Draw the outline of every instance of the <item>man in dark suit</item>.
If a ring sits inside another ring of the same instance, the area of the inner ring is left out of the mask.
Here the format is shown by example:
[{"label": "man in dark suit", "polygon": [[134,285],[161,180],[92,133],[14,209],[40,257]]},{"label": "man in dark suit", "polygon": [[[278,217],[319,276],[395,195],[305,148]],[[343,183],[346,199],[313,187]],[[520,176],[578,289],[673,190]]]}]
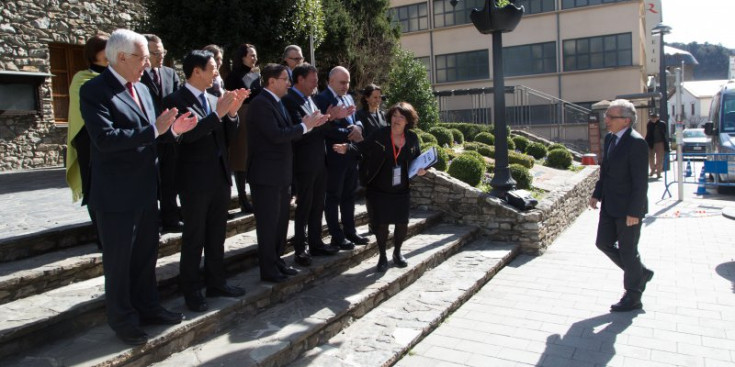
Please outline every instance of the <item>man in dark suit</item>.
[{"label": "man in dark suit", "polygon": [[635,106],[627,100],[614,100],[605,112],[605,122],[609,131],[605,139],[605,155],[600,168],[600,176],[589,202],[590,208],[597,209],[598,202],[602,202],[598,227],[596,246],[624,271],[624,282],[625,294],[619,302],[611,306],[611,311],[616,312],[635,310],[642,308],[641,297],[646,285],[652,278],[654,273],[642,264],[638,251],[638,244],[641,228],[641,221],[647,212],[647,163],[648,147],[646,142],[632,127],[637,118]]},{"label": "man in dark suit", "polygon": [[91,142],[90,152],[92,177],[89,204],[96,212],[98,232],[103,244],[103,263],[108,323],[120,339],[129,344],[136,345],[146,343],[148,336],[140,327],[140,323],[161,324],[173,324],[181,322],[183,315],[165,310],[159,302],[155,272],[158,244],[158,210],[156,206],[157,174],[156,139],[173,139],[196,126],[196,119],[188,112],[177,117],[177,109],[165,110],[156,118],[154,106],[146,87],[138,82],[148,64],[149,54],[144,37],[132,31],[119,29],[113,32],[108,41],[105,51],[110,64],[107,70],[83,85],[80,91],[80,108]]},{"label": "man in dark suit", "polygon": [[[324,129],[328,127],[324,125],[313,130],[293,143],[294,163],[294,180],[296,184],[296,204],[294,238],[295,262],[300,265],[308,267],[311,263],[311,255],[334,255],[340,250],[335,247],[325,245],[321,239],[322,218],[324,207],[324,198],[326,186],[326,158],[324,136]],[[301,123],[303,117],[310,115],[319,110],[311,97],[318,83],[318,73],[315,67],[306,62],[294,68],[292,75],[296,82],[282,101],[288,112],[291,120],[295,124]],[[347,110],[339,106],[335,106],[326,112],[345,115]],[[308,241],[305,233],[308,225]],[[310,250],[305,250],[307,242]]]},{"label": "man in dark suit", "polygon": [[[196,50],[187,54],[183,60],[183,68],[186,78],[184,87],[163,99],[163,107],[176,108],[180,111],[189,111],[200,120],[194,129],[182,135],[179,146],[176,176],[177,191],[180,195],[184,220],[180,266],[180,283],[187,307],[196,312],[206,311],[208,306],[201,292],[202,287],[206,285],[206,296],[211,297],[223,296],[236,297],[244,295],[246,290],[238,287],[227,285],[223,258],[228,206],[230,198],[231,175],[228,159],[228,143],[236,134],[239,120],[236,113],[249,93],[244,89],[228,92],[219,98],[206,92],[218,75],[216,64],[212,52]],[[204,282],[200,275],[200,265],[202,250],[204,250]]]},{"label": "man in dark suit", "polygon": [[295,80],[293,76],[293,71],[296,67],[304,62],[304,58],[302,53],[302,49],[297,45],[289,45],[284,49],[283,58],[283,64],[287,66],[287,71],[291,85],[295,84]]},{"label": "man in dark suit", "polygon": [[[164,232],[180,232],[182,228],[181,218],[176,201],[176,191],[174,182],[177,147],[175,142],[160,140],[157,147],[159,163],[160,183],[159,194],[161,226]],[[141,78],[141,82],[147,86],[153,101],[156,115],[161,114],[163,99],[180,88],[180,80],[175,70],[162,65],[167,52],[164,48],[162,41],[158,36],[151,34],[144,35],[148,43],[148,49],[150,53],[150,66],[146,70]]]},{"label": "man in dark suit", "polygon": [[250,102],[246,117],[249,132],[248,139],[249,152],[248,161],[248,180],[251,186],[255,218],[261,280],[278,283],[286,280],[287,275],[295,275],[299,271],[287,265],[280,257],[283,253],[286,240],[289,212],[289,188],[291,184],[293,171],[292,163],[293,159],[292,142],[306,134],[314,128],[324,124],[327,118],[317,111],[302,118],[300,124],[293,125],[281,101],[282,97],[286,95],[290,84],[285,65],[269,64],[261,71],[264,90]]},{"label": "man in dark suit", "polygon": [[[363,140],[361,123],[355,119],[355,105],[353,99],[347,92],[349,88],[350,78],[349,71],[343,67],[337,66],[330,71],[328,87],[315,97],[315,102],[322,112],[326,113],[330,106],[343,106],[349,109],[349,114],[343,118],[337,118],[329,122],[329,128],[325,131],[327,158],[327,181],[325,205],[325,216],[331,237],[331,244],[344,250],[350,250],[354,248],[354,244],[367,244],[369,240],[357,234],[354,218],[355,196],[355,191],[357,187],[357,161],[355,156],[338,154],[330,148],[335,144],[341,144],[350,142],[359,142]],[[340,227],[340,213],[342,225]]]}]

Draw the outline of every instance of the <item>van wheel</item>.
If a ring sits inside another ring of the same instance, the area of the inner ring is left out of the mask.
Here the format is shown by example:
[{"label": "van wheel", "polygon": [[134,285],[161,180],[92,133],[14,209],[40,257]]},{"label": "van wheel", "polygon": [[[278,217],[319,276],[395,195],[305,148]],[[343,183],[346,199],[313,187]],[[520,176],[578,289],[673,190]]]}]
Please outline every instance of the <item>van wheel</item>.
[{"label": "van wheel", "polygon": [[735,195],[735,187],[733,186],[717,186],[717,190],[716,190],[718,194],[729,195]]}]

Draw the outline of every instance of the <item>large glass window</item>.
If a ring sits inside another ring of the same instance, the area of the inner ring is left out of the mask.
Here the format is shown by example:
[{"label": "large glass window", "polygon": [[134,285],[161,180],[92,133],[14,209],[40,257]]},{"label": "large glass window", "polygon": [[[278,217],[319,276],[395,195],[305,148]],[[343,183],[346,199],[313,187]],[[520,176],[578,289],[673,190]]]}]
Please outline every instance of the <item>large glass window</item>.
[{"label": "large glass window", "polygon": [[440,55],[435,56],[435,62],[436,74],[435,81],[438,83],[482,79],[489,79],[489,57],[488,50],[473,51],[460,53]]},{"label": "large glass window", "polygon": [[628,66],[632,65],[632,33],[619,34],[576,39],[566,40],[563,43],[564,69],[566,71],[582,70]]},{"label": "large glass window", "polygon": [[427,2],[403,6],[389,9],[389,14],[393,23],[400,24],[401,32],[405,33],[428,29],[428,13]]},{"label": "large glass window", "polygon": [[562,0],[562,9],[566,9],[594,5],[599,5],[601,4],[612,3],[629,1],[631,0]]},{"label": "large glass window", "polygon": [[484,0],[466,0],[460,1],[453,7],[448,0],[434,0],[433,4],[434,26],[436,28],[471,23],[470,14],[473,9],[476,8],[481,10],[484,6]]},{"label": "large glass window", "polygon": [[416,60],[420,62],[424,65],[427,74],[427,78],[431,81],[431,61],[429,56],[425,56],[427,57],[417,57]]},{"label": "large glass window", "polygon": [[534,14],[553,11],[555,10],[555,6],[556,0],[519,0],[514,3],[518,6],[524,6],[524,14]]},{"label": "large glass window", "polygon": [[505,75],[510,76],[550,73],[556,72],[556,42],[548,42],[542,43],[508,47],[503,48],[503,67]]}]

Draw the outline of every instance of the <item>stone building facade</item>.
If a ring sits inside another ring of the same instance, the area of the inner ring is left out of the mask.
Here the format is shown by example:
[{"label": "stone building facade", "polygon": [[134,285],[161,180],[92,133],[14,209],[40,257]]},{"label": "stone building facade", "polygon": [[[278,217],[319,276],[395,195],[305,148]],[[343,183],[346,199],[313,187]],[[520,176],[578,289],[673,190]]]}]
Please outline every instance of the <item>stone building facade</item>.
[{"label": "stone building facade", "polygon": [[[87,65],[80,57],[82,47],[88,38],[99,32],[109,33],[118,28],[138,29],[145,18],[144,8],[140,0],[70,0],[66,1],[50,0],[3,0],[0,4],[0,98],[6,102],[0,101],[0,171],[5,171],[57,166],[63,165],[66,142],[66,131],[64,97],[64,80],[69,80],[81,64]],[[19,107],[7,101],[26,93],[31,94],[32,103]]]}]

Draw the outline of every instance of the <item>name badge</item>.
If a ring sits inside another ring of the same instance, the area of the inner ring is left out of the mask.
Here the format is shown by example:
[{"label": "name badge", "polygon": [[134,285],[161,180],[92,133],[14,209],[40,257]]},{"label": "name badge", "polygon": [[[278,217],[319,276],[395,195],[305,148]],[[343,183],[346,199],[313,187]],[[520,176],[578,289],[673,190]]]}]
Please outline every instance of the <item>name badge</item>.
[{"label": "name badge", "polygon": [[397,166],[393,168],[393,178],[392,180],[393,186],[399,186],[401,183],[401,167],[399,166]]}]

